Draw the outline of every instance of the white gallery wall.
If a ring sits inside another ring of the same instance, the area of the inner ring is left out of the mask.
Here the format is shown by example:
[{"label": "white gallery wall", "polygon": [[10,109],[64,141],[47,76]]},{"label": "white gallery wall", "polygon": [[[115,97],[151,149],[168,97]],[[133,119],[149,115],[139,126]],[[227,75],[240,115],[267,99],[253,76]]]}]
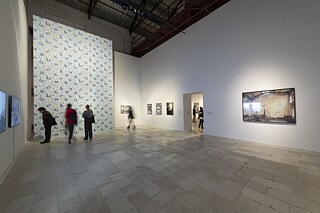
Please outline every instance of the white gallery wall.
[{"label": "white gallery wall", "polygon": [[128,105],[132,106],[136,124],[141,124],[140,101],[140,59],[132,56],[117,52],[114,52],[114,111],[113,116],[114,114],[114,127],[123,127],[128,125],[128,114],[121,114],[120,109],[121,105]]},{"label": "white gallery wall", "polygon": [[8,95],[13,95],[21,99],[22,108],[21,109],[21,124],[12,128],[8,128],[8,104],[7,107],[7,127],[6,131],[0,134],[0,183],[2,182],[7,172],[15,160],[22,149],[26,140],[26,134],[25,125],[27,118],[27,78],[28,65],[27,50],[27,22],[25,8],[23,1],[17,0],[4,0],[0,2],[0,28],[2,29],[0,33],[1,38],[0,41],[0,90],[4,91],[7,95],[7,105],[8,103]]},{"label": "white gallery wall", "polygon": [[[262,0],[240,0],[230,2],[186,30],[186,34],[179,34],[145,56],[141,60],[141,95],[142,119],[145,124],[179,130],[183,130],[183,117],[179,111],[183,106],[183,94],[203,91],[204,96],[205,122],[205,133],[218,136],[317,151],[320,151],[319,140],[320,136],[319,125],[320,115],[318,111],[320,107],[319,93],[320,89],[320,33],[319,14],[320,2],[316,1],[309,1],[303,5],[297,0],[268,1]],[[242,121],[242,92],[293,87],[296,91],[297,125],[284,125],[253,123],[246,123]],[[147,116],[146,111],[146,104],[160,102],[173,101],[175,105],[175,116]]]}]

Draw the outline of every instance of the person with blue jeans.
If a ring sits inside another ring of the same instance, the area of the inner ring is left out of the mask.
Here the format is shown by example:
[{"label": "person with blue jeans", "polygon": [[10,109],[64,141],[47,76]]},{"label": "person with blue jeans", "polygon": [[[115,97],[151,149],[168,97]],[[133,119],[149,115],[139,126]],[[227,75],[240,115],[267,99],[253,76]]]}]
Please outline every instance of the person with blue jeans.
[{"label": "person with blue jeans", "polygon": [[74,125],[77,125],[77,114],[76,110],[73,109],[71,104],[69,104],[71,103],[67,104],[67,107],[65,115],[66,121],[66,128],[68,128],[69,132],[68,144],[71,144],[71,140],[73,135],[74,129]]}]

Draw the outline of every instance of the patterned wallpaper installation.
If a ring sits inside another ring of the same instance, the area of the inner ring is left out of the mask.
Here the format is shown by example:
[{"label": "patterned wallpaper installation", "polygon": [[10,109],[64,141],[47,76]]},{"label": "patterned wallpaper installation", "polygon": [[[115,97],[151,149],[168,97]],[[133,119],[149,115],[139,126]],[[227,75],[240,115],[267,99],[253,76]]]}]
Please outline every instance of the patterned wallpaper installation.
[{"label": "patterned wallpaper installation", "polygon": [[67,133],[64,127],[65,120],[64,114],[67,103],[71,103],[78,113],[78,126],[75,127],[75,134],[80,135],[84,134],[84,123],[81,115],[85,109],[85,105],[89,104],[92,108],[94,112],[96,123],[93,125],[94,131],[103,131],[112,129],[112,106],[113,94],[112,41],[39,17],[33,15],[33,35],[34,95],[34,130],[36,139],[44,137],[44,128],[42,122],[42,115],[36,110],[41,106],[45,107],[56,119],[58,126],[52,127],[52,136],[65,136]]}]

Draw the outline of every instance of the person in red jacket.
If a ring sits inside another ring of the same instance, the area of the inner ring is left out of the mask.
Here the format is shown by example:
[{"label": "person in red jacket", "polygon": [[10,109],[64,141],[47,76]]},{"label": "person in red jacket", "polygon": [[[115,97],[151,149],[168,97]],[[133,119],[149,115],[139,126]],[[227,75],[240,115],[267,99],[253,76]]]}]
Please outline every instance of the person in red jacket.
[{"label": "person in red jacket", "polygon": [[69,132],[68,144],[71,144],[71,140],[73,135],[74,127],[74,125],[77,125],[77,114],[76,110],[73,109],[71,104],[69,104],[71,103],[67,104],[67,107],[65,115],[66,121],[66,128],[68,128]]}]

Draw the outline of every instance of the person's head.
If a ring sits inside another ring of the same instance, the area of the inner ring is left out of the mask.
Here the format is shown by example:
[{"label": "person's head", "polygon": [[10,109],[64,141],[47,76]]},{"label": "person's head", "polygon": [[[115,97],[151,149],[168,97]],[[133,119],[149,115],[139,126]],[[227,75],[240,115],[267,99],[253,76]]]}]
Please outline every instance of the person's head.
[{"label": "person's head", "polygon": [[67,108],[71,108],[72,106],[69,102],[67,105]]},{"label": "person's head", "polygon": [[87,104],[85,108],[88,110],[90,109],[90,106],[88,105]]},{"label": "person's head", "polygon": [[39,107],[38,110],[41,114],[42,113],[47,110],[43,107]]},{"label": "person's head", "polygon": [[203,107],[200,107],[201,112],[203,109]]}]

